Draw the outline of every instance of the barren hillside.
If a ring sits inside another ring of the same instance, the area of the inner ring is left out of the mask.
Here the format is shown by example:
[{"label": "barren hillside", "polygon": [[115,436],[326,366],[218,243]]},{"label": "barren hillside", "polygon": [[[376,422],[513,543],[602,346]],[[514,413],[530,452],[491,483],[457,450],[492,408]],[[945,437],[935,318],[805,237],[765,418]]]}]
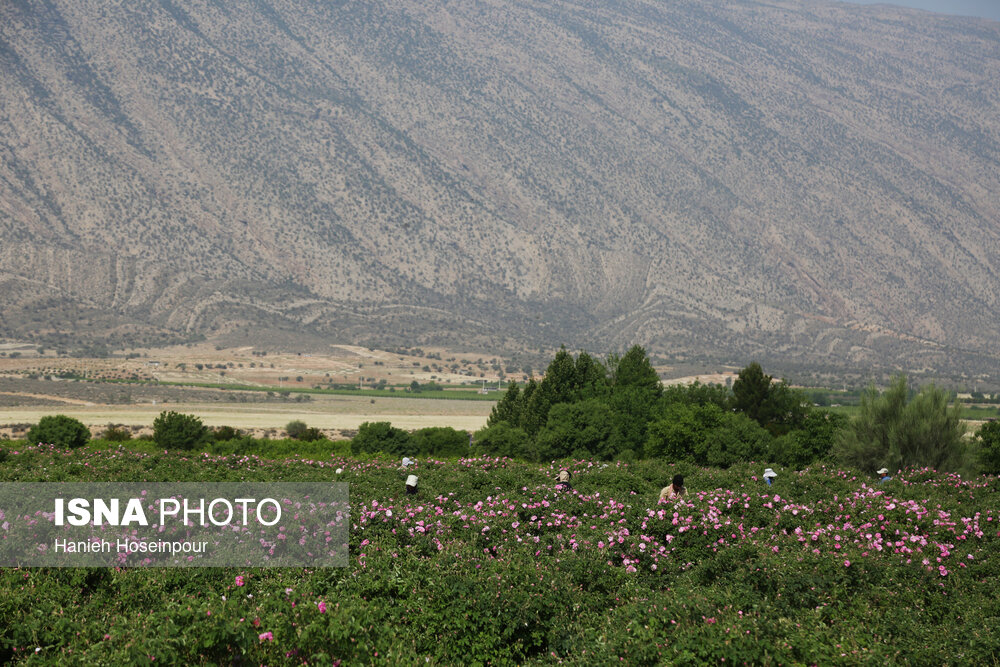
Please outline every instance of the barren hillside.
[{"label": "barren hillside", "polygon": [[682,358],[737,360],[778,358],[815,366],[886,365],[982,372],[997,361],[1000,228],[1000,23],[893,9],[811,1],[631,0],[608,2],[254,0],[243,3],[184,0],[7,2],[0,9],[0,334],[65,345],[91,340],[150,342],[237,330],[301,330],[347,343],[472,342],[508,347],[565,344],[607,350],[634,342]]}]

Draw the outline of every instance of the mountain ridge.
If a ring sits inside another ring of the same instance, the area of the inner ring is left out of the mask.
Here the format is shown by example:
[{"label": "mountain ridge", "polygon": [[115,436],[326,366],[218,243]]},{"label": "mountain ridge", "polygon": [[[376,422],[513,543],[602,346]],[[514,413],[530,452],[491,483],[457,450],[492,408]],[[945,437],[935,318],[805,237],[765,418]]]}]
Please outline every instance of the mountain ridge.
[{"label": "mountain ridge", "polygon": [[882,365],[976,372],[997,359],[998,222],[1000,23],[822,2],[583,2],[549,5],[508,2],[255,2],[236,8],[210,2],[159,0],[112,8],[99,3],[11,2],[0,13],[0,283],[10,297],[0,316],[2,335],[59,341],[108,333],[112,340],[163,340],[249,327],[299,328],[341,340],[387,344],[455,341],[530,348],[560,343],[609,350],[637,342],[663,354],[724,360],[769,358],[816,365]]}]

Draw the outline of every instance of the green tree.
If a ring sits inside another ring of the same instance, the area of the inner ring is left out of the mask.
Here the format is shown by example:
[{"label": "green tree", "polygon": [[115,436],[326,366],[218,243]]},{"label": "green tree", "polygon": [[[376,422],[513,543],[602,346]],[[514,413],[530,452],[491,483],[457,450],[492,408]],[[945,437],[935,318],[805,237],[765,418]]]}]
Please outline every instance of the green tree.
[{"label": "green tree", "polygon": [[653,410],[657,403],[656,395],[647,388],[627,385],[615,387],[606,401],[611,412],[612,428],[612,449],[616,452],[629,450],[642,457]]},{"label": "green tree", "polygon": [[607,370],[601,362],[585,352],[581,352],[578,356],[575,363],[575,391],[577,400],[584,400],[592,398],[602,398],[606,396],[609,388]]},{"label": "green tree", "polygon": [[608,367],[612,369],[611,381],[613,389],[620,389],[626,387],[637,387],[647,392],[658,399],[662,393],[662,384],[645,351],[640,345],[634,345],[621,358],[614,355],[609,357]]},{"label": "green tree", "polygon": [[956,400],[949,405],[950,395],[932,384],[922,387],[914,397],[910,399],[905,375],[898,375],[885,392],[880,393],[872,384],[862,396],[859,414],[839,436],[835,445],[835,456],[842,463],[871,471],[883,466],[893,470],[909,466],[928,466],[938,470],[957,471],[968,465],[964,440],[965,426],[961,419],[961,404]]},{"label": "green tree", "polygon": [[364,422],[359,428],[358,434],[351,440],[351,450],[353,454],[380,452],[391,454],[404,454],[411,453],[411,439],[409,433],[401,429],[392,426],[390,422]]},{"label": "green tree", "polygon": [[535,391],[526,399],[524,412],[522,413],[520,426],[531,435],[536,435],[546,423],[549,411],[554,404],[573,401],[576,397],[576,364],[563,345],[549,365],[542,380]]},{"label": "green tree", "polygon": [[502,398],[493,408],[487,422],[487,426],[494,426],[502,422],[505,422],[511,425],[516,425],[519,421],[519,406],[520,390],[517,382],[512,382]]},{"label": "green tree", "polygon": [[662,384],[645,351],[640,345],[632,346],[621,358],[615,355],[609,356],[608,366],[611,370],[610,391],[607,401],[612,412],[613,433],[612,440],[612,447],[616,452],[631,450],[641,455],[647,436],[653,408],[662,395]]},{"label": "green tree", "polygon": [[30,444],[35,445],[41,443],[70,448],[77,448],[86,445],[91,436],[89,429],[79,420],[63,415],[43,416],[38,423],[30,428],[27,434],[27,439]]},{"label": "green tree", "polygon": [[714,403],[724,410],[730,410],[733,401],[732,390],[722,384],[704,384],[697,381],[690,384],[681,384],[671,385],[663,390],[662,403],[671,403],[678,402],[693,405],[701,405],[709,403]]},{"label": "green tree", "polygon": [[525,431],[512,425],[506,421],[501,421],[495,424],[490,425],[477,432],[474,437],[473,452],[477,454],[512,458],[516,457],[537,460],[533,449],[532,440]]},{"label": "green tree", "polygon": [[753,362],[740,371],[733,385],[733,397],[732,406],[737,412],[742,412],[775,435],[781,435],[800,426],[808,411],[807,401],[802,393],[788,386],[784,380],[774,384],[772,377],[764,373],[759,363]]},{"label": "green tree", "polygon": [[805,418],[800,428],[791,431],[775,439],[769,459],[784,466],[796,469],[801,469],[817,461],[829,458],[840,431],[846,427],[847,419],[845,415],[813,409]]},{"label": "green tree", "polygon": [[557,459],[571,455],[578,456],[588,456],[606,460],[612,458],[613,453],[610,447],[612,431],[612,423],[610,407],[595,398],[580,402],[555,404],[550,410],[546,424],[537,437],[538,453],[541,461]]},{"label": "green tree", "polygon": [[758,424],[745,415],[724,410],[714,403],[691,405],[677,402],[666,405],[660,417],[650,424],[645,450],[647,455],[661,457],[671,461],[687,461],[701,465],[727,467],[741,461],[761,460],[767,455],[772,439],[769,433]]},{"label": "green tree", "polygon": [[172,411],[164,411],[153,421],[153,438],[156,444],[164,449],[189,450],[199,447],[207,442],[211,437],[208,429],[199,418],[193,415],[179,413]]},{"label": "green tree", "polygon": [[745,414],[763,426],[762,414],[768,401],[773,377],[763,373],[761,365],[756,361],[751,363],[740,371],[736,380],[733,385],[733,405],[734,409]]},{"label": "green tree", "polygon": [[978,462],[983,473],[994,475],[1000,474],[1000,421],[990,421],[983,424],[977,432],[975,440]]},{"label": "green tree", "polygon": [[299,420],[293,420],[288,423],[285,428],[285,431],[288,437],[295,439],[300,439],[301,434],[305,432],[308,428],[306,422]]},{"label": "green tree", "polygon": [[429,427],[415,431],[411,436],[411,441],[414,449],[421,454],[429,454],[437,456],[466,456],[469,452],[469,434],[465,431],[460,431],[450,427]]}]

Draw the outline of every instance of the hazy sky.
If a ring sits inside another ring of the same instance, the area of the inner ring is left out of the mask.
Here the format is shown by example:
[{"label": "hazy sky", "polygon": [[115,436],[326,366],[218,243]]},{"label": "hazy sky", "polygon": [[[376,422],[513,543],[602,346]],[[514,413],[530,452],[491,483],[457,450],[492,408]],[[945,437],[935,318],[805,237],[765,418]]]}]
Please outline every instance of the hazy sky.
[{"label": "hazy sky", "polygon": [[1000,20],[1000,0],[869,0],[847,0],[863,4],[891,4],[925,10],[958,15],[977,16]]}]

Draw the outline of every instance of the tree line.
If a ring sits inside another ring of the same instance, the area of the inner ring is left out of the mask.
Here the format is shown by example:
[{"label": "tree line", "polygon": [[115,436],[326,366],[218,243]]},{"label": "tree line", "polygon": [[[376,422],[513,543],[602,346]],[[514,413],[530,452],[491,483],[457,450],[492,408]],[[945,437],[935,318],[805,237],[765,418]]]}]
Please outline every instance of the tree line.
[{"label": "tree line", "polygon": [[[764,373],[756,361],[741,369],[731,386],[697,383],[664,387],[643,348],[636,345],[621,355],[611,354],[603,361],[583,351],[575,356],[562,347],[550,363],[542,380],[511,384],[492,411],[485,427],[473,435],[447,427],[427,428],[411,433],[384,422],[363,423],[350,444],[352,454],[463,456],[471,454],[512,457],[539,462],[565,458],[611,460],[658,458],[724,468],[739,462],[758,461],[799,469],[821,459],[869,471],[884,467],[894,470],[909,466],[927,466],[939,470],[1000,474],[1000,422],[987,422],[971,440],[954,396],[931,384],[914,391],[902,374],[883,392],[871,385],[862,395],[856,418],[814,406],[808,394]],[[211,442],[230,442],[234,451],[252,448],[252,439],[227,426],[211,432],[196,416],[164,411],[154,422],[153,441],[165,449],[199,449]],[[28,441],[72,447],[85,445],[91,436],[88,429],[74,418],[45,417],[28,432]],[[289,438],[304,442],[324,441],[322,432],[297,420],[286,427]],[[111,429],[105,439],[124,440],[131,435]]]},{"label": "tree line", "polygon": [[556,354],[540,383],[533,380],[522,386],[513,383],[491,414],[486,427],[475,435],[475,452],[544,461],[566,457],[628,460],[655,457],[723,468],[742,461],[764,461],[798,469],[823,459],[866,470],[924,465],[940,470],[1000,473],[1000,424],[988,422],[972,440],[966,438],[966,428],[960,417],[961,407],[953,395],[931,384],[913,391],[902,374],[882,393],[872,385],[862,394],[858,415],[854,418],[814,406],[808,394],[766,374],[756,361],[741,369],[731,387],[697,383],[663,387],[644,350],[635,345],[622,356],[612,355],[603,362],[582,351],[575,358],[563,348]]}]

